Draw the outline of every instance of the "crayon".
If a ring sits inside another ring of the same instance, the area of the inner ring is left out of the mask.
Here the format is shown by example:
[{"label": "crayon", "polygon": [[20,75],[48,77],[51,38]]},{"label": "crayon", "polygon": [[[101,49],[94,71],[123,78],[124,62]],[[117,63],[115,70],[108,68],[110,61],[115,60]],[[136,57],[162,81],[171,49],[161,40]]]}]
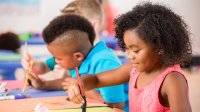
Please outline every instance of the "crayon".
[{"label": "crayon", "polygon": [[19,95],[14,95],[2,96],[0,97],[0,101],[5,100],[9,100],[20,99],[24,99],[30,97],[27,95],[17,94]]}]

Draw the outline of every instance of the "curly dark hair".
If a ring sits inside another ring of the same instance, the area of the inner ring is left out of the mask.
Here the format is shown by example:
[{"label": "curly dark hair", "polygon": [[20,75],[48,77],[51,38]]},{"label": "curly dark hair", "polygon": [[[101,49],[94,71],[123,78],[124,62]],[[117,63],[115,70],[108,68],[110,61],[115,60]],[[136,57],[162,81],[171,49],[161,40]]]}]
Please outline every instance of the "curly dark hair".
[{"label": "curly dark hair", "polygon": [[124,14],[123,14],[114,20],[116,34],[115,37],[118,41],[119,46],[124,50],[125,48],[125,44],[123,39],[124,33],[124,32],[135,28],[141,39],[150,45],[156,50],[161,53],[160,56],[160,60],[164,65],[169,66],[176,64],[184,64],[189,62],[191,58],[192,49],[191,46],[190,37],[190,33],[186,24],[179,15],[176,14],[171,10],[163,5],[157,4],[153,4],[149,2],[148,2],[137,5],[136,7],[135,7],[130,11]]},{"label": "curly dark hair", "polygon": [[91,24],[88,20],[83,17],[73,14],[69,14],[67,15],[62,15],[57,17],[50,22],[48,26],[44,29],[42,33],[44,41],[48,44],[52,42],[57,38],[61,38],[61,35],[69,31],[74,30],[83,32],[87,33],[91,44],[92,46],[95,38],[95,33],[93,28]]},{"label": "curly dark hair", "polygon": [[21,43],[20,39],[18,35],[12,32],[8,32],[0,34],[0,50],[12,50],[12,51],[17,53],[19,48],[21,47]]}]

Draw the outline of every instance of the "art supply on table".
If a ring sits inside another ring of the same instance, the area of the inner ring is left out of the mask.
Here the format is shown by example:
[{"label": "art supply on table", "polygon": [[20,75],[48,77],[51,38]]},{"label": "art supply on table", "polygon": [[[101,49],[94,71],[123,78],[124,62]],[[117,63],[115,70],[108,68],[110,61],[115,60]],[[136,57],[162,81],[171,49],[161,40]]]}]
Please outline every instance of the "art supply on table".
[{"label": "art supply on table", "polygon": [[1,82],[0,87],[0,93],[4,91],[5,90],[6,82]]},{"label": "art supply on table", "polygon": [[7,88],[5,87],[7,83],[5,82],[1,82],[0,87],[0,96],[6,96],[8,93],[9,92]]},{"label": "art supply on table", "polygon": [[[42,103],[42,106],[47,107],[49,110],[49,112],[52,112],[51,110],[57,110],[53,112],[58,112],[59,112],[59,110],[65,109],[63,112],[74,112],[73,110],[72,111],[68,110],[66,111],[66,109],[72,109],[76,109],[80,112],[80,104],[75,104],[71,102],[69,102],[65,100],[66,96],[53,96],[55,97],[38,98],[28,98],[20,100],[8,100],[0,101],[0,112],[32,112],[34,111],[34,107],[40,102]],[[105,107],[109,108],[108,105],[101,103],[103,102],[96,101],[89,99],[87,99],[87,112],[110,112],[108,111],[90,111],[93,107],[96,108],[101,107]],[[8,104],[9,105],[12,104],[12,108],[8,108]],[[76,110],[75,112],[78,112]]]},{"label": "art supply on table", "polygon": [[41,105],[43,104],[41,102],[37,104],[34,109],[35,111],[36,112],[48,112],[49,109],[46,107]]},{"label": "art supply on table", "polygon": [[5,87],[6,83],[7,82],[1,82],[0,87],[0,89],[4,87]]},{"label": "art supply on table", "polygon": [[4,100],[8,100],[21,99],[29,98],[31,96],[29,95],[17,94],[19,95],[14,95],[2,96],[0,97],[0,101]]},{"label": "art supply on table", "polygon": [[81,112],[86,112],[87,103],[84,89],[83,88],[83,87],[80,76],[78,71],[78,67],[75,67],[77,79],[78,80],[78,84],[81,94],[82,98],[83,96],[84,102],[81,107]]}]

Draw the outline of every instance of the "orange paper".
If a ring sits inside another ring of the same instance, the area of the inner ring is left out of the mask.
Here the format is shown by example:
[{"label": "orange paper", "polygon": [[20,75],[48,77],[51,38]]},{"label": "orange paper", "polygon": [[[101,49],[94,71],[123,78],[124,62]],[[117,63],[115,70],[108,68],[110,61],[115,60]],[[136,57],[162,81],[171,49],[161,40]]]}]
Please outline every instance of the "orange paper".
[{"label": "orange paper", "polygon": [[[21,99],[19,100],[10,100],[0,101],[0,112],[33,112],[35,107],[38,103],[43,103],[41,104],[49,109],[49,110],[54,109],[60,109],[75,108],[79,108],[82,106],[78,104],[75,104],[66,100],[66,96],[57,96],[59,97],[54,97],[38,98]],[[107,105],[102,103],[98,101],[87,99],[88,105],[87,107],[98,106],[107,106]]]}]

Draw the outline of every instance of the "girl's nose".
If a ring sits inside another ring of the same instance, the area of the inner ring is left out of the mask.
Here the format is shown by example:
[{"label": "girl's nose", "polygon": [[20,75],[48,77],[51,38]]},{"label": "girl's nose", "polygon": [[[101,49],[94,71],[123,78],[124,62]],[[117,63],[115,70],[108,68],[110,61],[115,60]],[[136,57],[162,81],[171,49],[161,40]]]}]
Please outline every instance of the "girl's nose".
[{"label": "girl's nose", "polygon": [[128,58],[134,60],[135,58],[134,54],[130,51],[128,50],[126,51],[128,55]]}]

